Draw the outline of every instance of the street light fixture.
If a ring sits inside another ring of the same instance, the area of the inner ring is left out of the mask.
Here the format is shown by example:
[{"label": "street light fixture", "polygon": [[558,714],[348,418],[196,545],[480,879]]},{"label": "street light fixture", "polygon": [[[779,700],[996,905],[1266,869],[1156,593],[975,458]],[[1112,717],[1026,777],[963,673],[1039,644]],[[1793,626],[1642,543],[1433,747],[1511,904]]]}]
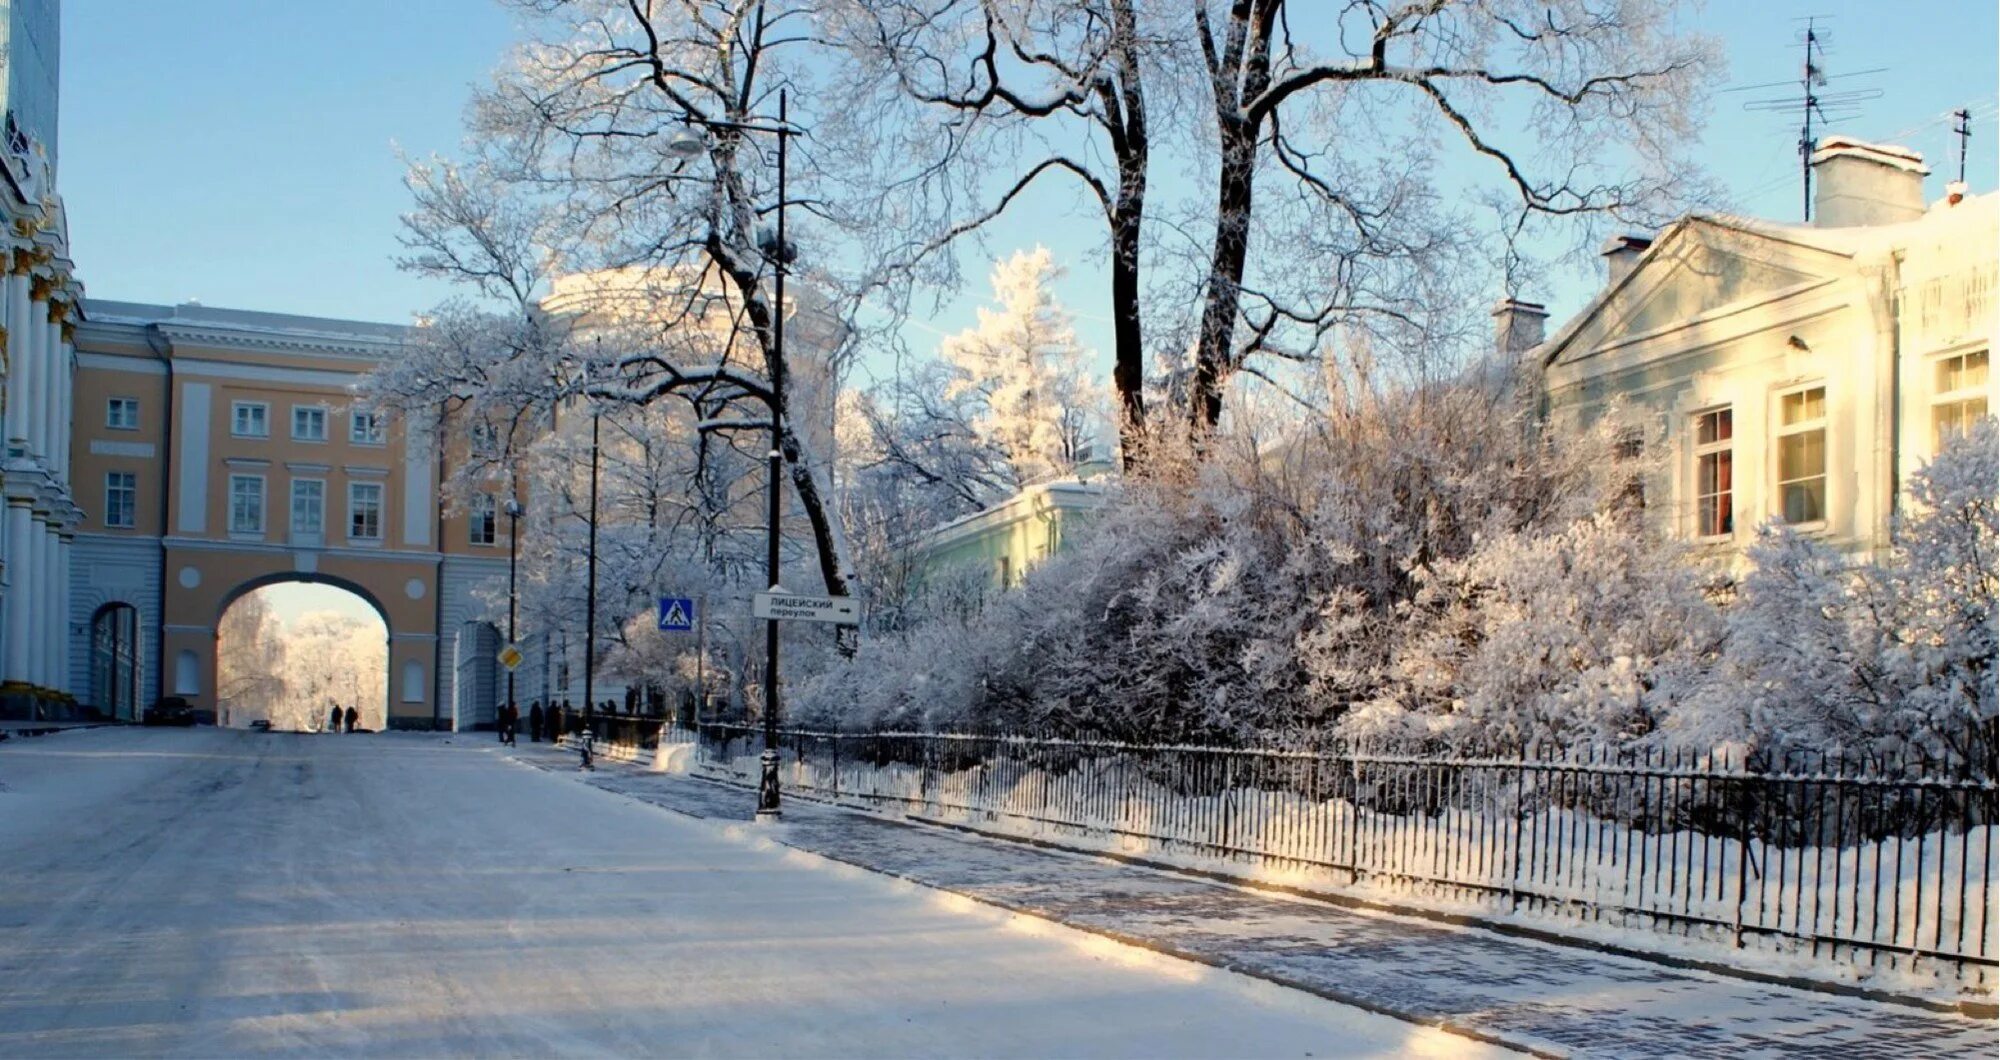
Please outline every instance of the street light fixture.
[{"label": "street light fixture", "polygon": [[[777,175],[776,246],[760,248],[774,268],[773,354],[769,372],[770,443],[768,452],[767,587],[774,591],[779,588],[782,451],[779,423],[783,406],[786,266],[791,255],[786,239],[788,143],[801,131],[789,123],[786,90],[779,89],[777,124],[769,125],[703,118],[684,114],[686,125],[667,140],[666,151],[682,160],[697,157],[709,149],[708,138],[695,127],[767,134],[777,136]],[[777,740],[779,652],[779,620],[767,619],[763,723],[764,748],[761,754],[757,817],[775,820],[781,811]]]}]

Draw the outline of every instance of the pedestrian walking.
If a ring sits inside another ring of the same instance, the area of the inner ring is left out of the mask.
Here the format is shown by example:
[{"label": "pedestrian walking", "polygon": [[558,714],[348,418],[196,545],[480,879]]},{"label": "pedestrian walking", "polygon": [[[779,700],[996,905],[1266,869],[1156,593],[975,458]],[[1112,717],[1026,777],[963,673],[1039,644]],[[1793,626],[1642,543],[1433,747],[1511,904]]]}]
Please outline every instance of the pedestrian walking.
[{"label": "pedestrian walking", "polygon": [[503,740],[504,744],[511,747],[516,745],[516,737],[519,721],[519,713],[517,705],[510,702],[503,709]]},{"label": "pedestrian walking", "polygon": [[345,732],[350,734],[354,732],[359,717],[358,710],[351,705],[346,708],[344,716],[345,724]]},{"label": "pedestrian walking", "polygon": [[541,742],[544,726],[544,714],[538,699],[532,702],[529,714],[529,728],[531,736],[531,742],[537,743]]},{"label": "pedestrian walking", "polygon": [[342,715],[340,706],[336,703],[332,703],[329,708],[325,731],[329,733],[339,734],[341,728]]}]

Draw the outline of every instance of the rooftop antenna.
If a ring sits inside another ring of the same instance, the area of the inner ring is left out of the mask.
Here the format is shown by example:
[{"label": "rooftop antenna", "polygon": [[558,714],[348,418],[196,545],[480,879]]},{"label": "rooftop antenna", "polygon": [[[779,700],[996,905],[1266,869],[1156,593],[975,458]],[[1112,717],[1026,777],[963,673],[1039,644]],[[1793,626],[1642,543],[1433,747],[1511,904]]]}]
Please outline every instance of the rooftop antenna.
[{"label": "rooftop antenna", "polygon": [[1743,86],[1726,91],[1745,91],[1796,86],[1801,90],[1799,95],[1751,101],[1743,105],[1745,110],[1764,112],[1799,112],[1801,120],[1797,149],[1801,163],[1803,216],[1806,223],[1812,220],[1812,181],[1811,158],[1816,146],[1815,125],[1824,127],[1835,118],[1849,118],[1859,114],[1861,102],[1881,97],[1881,89],[1827,90],[1833,80],[1882,73],[1885,67],[1831,76],[1826,73],[1826,47],[1831,41],[1831,34],[1818,24],[1828,16],[1807,16],[1800,42],[1803,48],[1803,68],[1799,79]]},{"label": "rooftop antenna", "polygon": [[1953,112],[1954,125],[1952,131],[1959,139],[1959,160],[1958,183],[1962,185],[1966,182],[1968,146],[1971,133],[1971,114],[1969,109],[1960,109]]}]

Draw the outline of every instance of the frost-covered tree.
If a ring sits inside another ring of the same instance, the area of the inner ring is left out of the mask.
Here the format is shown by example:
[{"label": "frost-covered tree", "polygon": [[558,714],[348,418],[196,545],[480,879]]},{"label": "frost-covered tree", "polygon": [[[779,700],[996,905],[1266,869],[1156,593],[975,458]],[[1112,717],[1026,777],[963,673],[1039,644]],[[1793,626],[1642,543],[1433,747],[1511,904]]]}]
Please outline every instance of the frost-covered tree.
[{"label": "frost-covered tree", "polygon": [[1738,745],[1776,756],[1796,750],[1853,755],[1923,756],[1944,763],[1990,768],[1996,751],[1991,741],[1996,710],[1995,675],[1996,537],[1995,498],[2000,482],[1993,421],[1987,418],[1954,442],[1911,479],[1907,504],[1895,523],[1893,553],[1881,564],[1855,564],[1817,540],[1775,523],[1761,527],[1729,618],[1727,648],[1699,703],[1674,722],[1674,738],[1697,746]]},{"label": "frost-covered tree", "polygon": [[1056,300],[1049,286],[1065,274],[1044,246],[1018,252],[995,264],[991,277],[995,309],[978,308],[978,324],[944,340],[939,356],[955,370],[947,389],[949,397],[971,397],[976,411],[970,425],[981,441],[1000,451],[1018,485],[1070,472],[1091,456],[1103,415],[1103,401],[1089,371],[1088,352],[1077,341],[1070,314]]}]

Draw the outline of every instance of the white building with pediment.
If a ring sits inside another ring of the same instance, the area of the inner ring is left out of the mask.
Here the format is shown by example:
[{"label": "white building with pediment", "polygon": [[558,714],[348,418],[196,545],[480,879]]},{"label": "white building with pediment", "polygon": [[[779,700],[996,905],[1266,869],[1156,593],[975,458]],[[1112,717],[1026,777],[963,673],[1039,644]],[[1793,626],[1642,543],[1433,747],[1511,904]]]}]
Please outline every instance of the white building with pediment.
[{"label": "white building with pediment", "polygon": [[1580,314],[1543,342],[1541,307],[1509,301],[1496,310],[1501,345],[1538,373],[1540,412],[1551,429],[1575,429],[1607,415],[1618,415],[1649,454],[1642,502],[1671,533],[1727,551],[1742,548],[1765,520],[1780,519],[1859,557],[1887,549],[1892,518],[1909,476],[1938,451],[1943,439],[1993,408],[1989,358],[1996,336],[1995,280],[2000,278],[2000,194],[1967,197],[1959,184],[1932,205],[1923,200],[1923,160],[1908,151],[1829,136],[1812,157],[1818,185],[1814,223],[1793,225],[1723,216],[1687,216],[1649,240],[1624,236],[1606,245],[1610,280]]}]

